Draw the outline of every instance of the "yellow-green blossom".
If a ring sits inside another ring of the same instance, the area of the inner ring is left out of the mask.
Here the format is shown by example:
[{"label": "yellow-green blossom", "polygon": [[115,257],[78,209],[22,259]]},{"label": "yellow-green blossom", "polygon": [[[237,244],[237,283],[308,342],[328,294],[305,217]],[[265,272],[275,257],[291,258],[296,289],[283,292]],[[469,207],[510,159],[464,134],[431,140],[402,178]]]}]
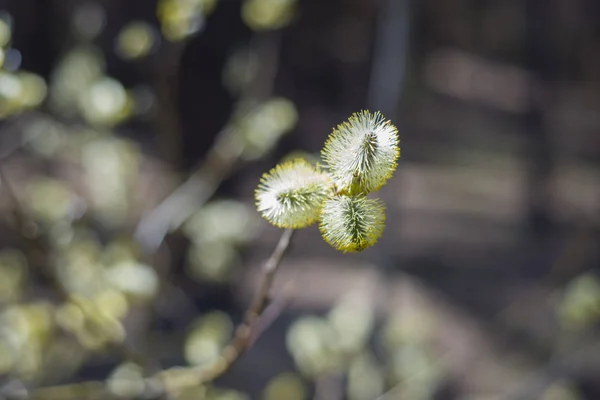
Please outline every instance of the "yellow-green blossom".
[{"label": "yellow-green blossom", "polygon": [[385,205],[378,199],[368,199],[364,195],[352,196],[334,196],[325,202],[322,209],[319,228],[325,241],[337,249],[344,252],[354,252],[363,250],[375,244],[382,235],[385,227]]},{"label": "yellow-green blossom", "polygon": [[277,226],[283,228],[302,228],[308,226],[317,221],[322,204],[330,195],[332,191],[329,177],[325,174],[318,171],[303,159],[297,159],[277,166],[263,176],[255,193],[257,209],[265,219]]},{"label": "yellow-green blossom", "polygon": [[322,152],[322,156],[329,169],[330,174],[338,192],[350,194],[368,193],[377,190],[385,184],[395,171],[400,153],[398,133],[397,128],[379,112],[362,111],[352,115],[349,120],[337,126],[328,139]]},{"label": "yellow-green blossom", "polygon": [[400,152],[397,128],[379,112],[362,111],[351,116],[349,120],[337,126],[326,142],[321,154],[328,168],[324,171],[317,170],[303,159],[283,163],[264,175],[256,192],[256,205],[263,217],[276,226],[286,228],[303,228],[319,219],[319,228],[325,241],[341,252],[352,252],[361,251],[375,244],[382,235],[385,227],[385,206],[381,200],[367,198],[367,194],[385,185],[396,169]]}]

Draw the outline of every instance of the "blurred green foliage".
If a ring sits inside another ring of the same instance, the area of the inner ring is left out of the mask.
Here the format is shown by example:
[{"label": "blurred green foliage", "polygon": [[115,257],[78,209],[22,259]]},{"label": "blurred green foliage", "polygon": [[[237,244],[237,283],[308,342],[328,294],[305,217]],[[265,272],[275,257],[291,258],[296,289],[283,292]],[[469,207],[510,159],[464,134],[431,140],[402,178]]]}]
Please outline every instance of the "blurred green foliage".
[{"label": "blurred green foliage", "polygon": [[600,321],[600,280],[594,273],[585,273],[574,278],[565,288],[562,300],[559,305],[558,311],[559,321],[565,329],[580,331],[595,325]]},{"label": "blurred green foliage", "polygon": [[[72,12],[71,37],[47,79],[21,68],[21,52],[13,46],[13,26],[21,22],[0,11],[0,120],[20,123],[22,134],[18,141],[25,156],[36,168],[27,169],[13,181],[20,204],[47,241],[42,266],[34,256],[40,252],[32,243],[11,242],[0,249],[0,375],[3,383],[17,381],[27,387],[44,386],[72,380],[83,366],[113,355],[115,348],[128,349],[128,341],[144,343],[149,329],[138,315],[153,315],[163,303],[171,265],[161,265],[159,257],[147,259],[135,243],[131,232],[142,215],[152,206],[147,188],[160,185],[151,180],[144,187],[146,155],[139,144],[125,136],[128,123],[156,121],[158,93],[152,82],[129,87],[107,71],[107,50],[135,68],[171,53],[160,53],[201,33],[208,17],[219,7],[219,0],[158,0],[156,12],[159,26],[137,19],[125,22],[110,41],[112,48],[102,48],[97,41],[105,26],[107,15],[100,2],[77,6]],[[342,375],[344,392],[350,400],[372,400],[393,387],[394,395],[405,400],[430,400],[447,374],[431,338],[439,326],[435,316],[420,312],[389,317],[382,324],[372,300],[360,294],[350,292],[325,316],[306,315],[295,320],[287,331],[286,345],[297,369],[274,375],[261,392],[263,400],[300,400],[309,398],[315,382],[324,377]],[[190,245],[184,249],[185,273],[197,283],[228,284],[240,270],[246,248],[261,234],[261,224],[252,206],[233,199],[215,199],[196,209],[180,229]],[[297,127],[299,116],[295,103],[283,97],[268,96],[259,100],[247,95],[261,71],[261,55],[249,45],[231,54],[222,73],[223,84],[240,102],[227,126],[231,135],[224,147],[245,163],[268,156],[282,136]],[[227,314],[215,311],[197,316],[176,349],[186,365],[202,369],[214,362],[233,334],[234,324]],[[561,293],[556,313],[560,325],[568,331],[584,332],[597,325],[600,314],[600,282],[596,275],[586,273],[573,279]],[[243,0],[240,17],[256,33],[280,29],[293,22],[298,12],[296,0]],[[120,361],[105,380],[110,392],[125,399],[140,396],[148,390],[147,367],[118,355]],[[234,390],[207,385],[191,387],[176,395],[177,400],[248,400],[248,395]],[[583,398],[573,383],[559,382],[546,389],[542,400],[573,400]],[[301,157],[316,164],[318,156],[296,152],[288,158]],[[57,279],[40,283],[49,274]]]}]

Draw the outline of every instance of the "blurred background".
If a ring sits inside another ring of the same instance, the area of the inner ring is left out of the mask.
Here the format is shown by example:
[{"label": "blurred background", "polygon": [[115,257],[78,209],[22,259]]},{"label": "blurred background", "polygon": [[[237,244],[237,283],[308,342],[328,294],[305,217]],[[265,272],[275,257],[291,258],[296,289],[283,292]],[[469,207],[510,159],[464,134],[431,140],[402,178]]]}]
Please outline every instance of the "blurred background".
[{"label": "blurred background", "polygon": [[[174,366],[208,367],[217,357],[250,302],[260,277],[259,268],[276,244],[281,231],[261,220],[252,202],[261,175],[283,159],[298,156],[315,161],[330,130],[359,109],[380,110],[399,127],[402,155],[395,177],[378,193],[387,203],[387,227],[381,242],[360,254],[340,254],[323,242],[316,226],[298,232],[278,274],[271,301],[251,350],[216,382],[171,396],[177,399],[353,400],[500,399],[584,400],[600,398],[600,243],[600,3],[593,0],[328,0],[2,0],[0,11],[0,398],[79,399],[156,399],[141,378]],[[103,395],[92,394],[92,385],[57,386],[99,380]]]}]

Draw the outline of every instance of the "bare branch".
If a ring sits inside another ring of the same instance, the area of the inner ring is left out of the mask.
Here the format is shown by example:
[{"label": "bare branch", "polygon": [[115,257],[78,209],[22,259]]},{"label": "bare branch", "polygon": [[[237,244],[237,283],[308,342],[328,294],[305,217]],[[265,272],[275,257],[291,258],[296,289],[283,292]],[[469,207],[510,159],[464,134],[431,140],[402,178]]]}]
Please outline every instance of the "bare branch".
[{"label": "bare branch", "polygon": [[[214,194],[223,180],[230,175],[240,158],[245,146],[234,128],[228,124],[218,133],[213,146],[209,151],[204,161],[187,180],[153,210],[143,217],[136,229],[135,234],[136,239],[146,253],[153,253],[160,245],[169,231],[180,226],[196,210],[207,202]],[[261,61],[260,75],[241,94],[240,104],[250,100],[263,100],[270,95],[275,77],[278,69],[278,53],[280,45],[280,38],[276,32],[256,39],[253,45],[257,52]],[[252,113],[252,109],[246,113]]]},{"label": "bare branch", "polygon": [[[256,331],[260,326],[261,317],[267,308],[269,297],[274,280],[283,258],[289,247],[294,231],[293,229],[286,229],[280,238],[278,243],[273,252],[261,269],[262,281],[256,292],[252,302],[245,314],[242,322],[236,329],[234,336],[230,342],[223,350],[218,360],[209,369],[199,370],[194,367],[164,370],[147,379],[147,382],[160,383],[162,393],[169,394],[180,391],[185,388],[210,382],[219,377],[230,369],[240,357],[254,342],[257,336]],[[62,400],[103,399],[110,399],[114,397],[108,391],[104,382],[83,382],[79,383],[36,389],[30,394],[29,399],[48,399],[60,392]]]},{"label": "bare branch", "polygon": [[222,352],[220,359],[213,367],[205,371],[201,376],[201,382],[212,381],[227,371],[249,347],[253,341],[254,336],[253,332],[256,327],[259,318],[265,310],[276,273],[280,265],[282,259],[289,246],[294,230],[292,229],[286,229],[283,233],[274,251],[271,256],[263,266],[262,271],[262,282],[255,295],[254,300],[244,316],[244,321],[240,324],[236,330],[235,336],[226,348]]}]

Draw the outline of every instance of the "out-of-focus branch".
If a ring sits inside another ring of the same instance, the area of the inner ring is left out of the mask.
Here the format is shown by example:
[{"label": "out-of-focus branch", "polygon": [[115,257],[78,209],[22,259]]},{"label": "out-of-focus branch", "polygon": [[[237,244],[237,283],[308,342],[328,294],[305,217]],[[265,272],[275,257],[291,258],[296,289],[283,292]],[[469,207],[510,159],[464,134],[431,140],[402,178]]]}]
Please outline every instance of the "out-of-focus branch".
[{"label": "out-of-focus branch", "polygon": [[227,371],[238,358],[242,354],[249,348],[253,338],[253,332],[261,315],[262,315],[267,305],[276,273],[280,265],[281,261],[289,246],[294,230],[292,229],[286,229],[283,233],[274,251],[271,256],[265,263],[262,268],[262,281],[249,308],[245,314],[244,321],[240,324],[236,330],[235,336],[228,346],[223,350],[219,362],[212,368],[206,371],[202,376],[201,381],[210,381],[215,379]]},{"label": "out-of-focus branch", "polygon": [[242,323],[237,327],[233,338],[223,350],[219,358],[210,368],[199,371],[193,369],[183,370],[168,370],[160,374],[160,379],[164,382],[167,392],[178,391],[183,386],[198,384],[213,381],[227,371],[251,345],[256,338],[254,334],[267,305],[274,280],[282,259],[289,246],[294,230],[286,229],[283,233],[274,251],[262,268],[262,281],[255,294],[253,301],[244,316]]},{"label": "out-of-focus branch", "polygon": [[220,184],[232,171],[243,150],[243,144],[235,138],[232,128],[228,127],[220,133],[202,165],[180,186],[166,198],[154,209],[143,217],[135,230],[135,238],[145,253],[151,254],[159,247],[170,229],[181,225],[199,207],[208,201],[218,188]]},{"label": "out-of-focus branch", "polygon": [[[245,314],[242,322],[236,329],[234,336],[228,345],[224,348],[216,362],[210,367],[206,369],[199,369],[195,367],[183,368],[175,368],[162,371],[147,379],[147,382],[152,382],[154,387],[160,384],[160,391],[166,394],[171,394],[179,392],[185,388],[210,382],[217,378],[229,370],[245,351],[249,349],[256,339],[256,329],[261,326],[261,318],[266,310],[274,280],[283,258],[289,247],[294,231],[290,229],[286,229],[281,236],[277,245],[268,260],[264,263],[261,271],[262,281],[255,294],[253,301]],[[96,381],[34,389],[27,399],[44,400],[59,398],[63,400],[111,399],[116,397],[109,392],[105,383]]]},{"label": "out-of-focus branch", "polygon": [[32,239],[37,236],[37,225],[31,220],[23,207],[21,202],[17,196],[13,186],[7,176],[3,165],[0,165],[0,181],[4,188],[12,204],[13,215],[18,228],[21,234],[28,239]]},{"label": "out-of-focus branch", "polygon": [[[160,245],[169,231],[178,227],[200,207],[208,201],[216,191],[223,180],[230,175],[240,158],[243,152],[245,144],[237,134],[235,128],[228,124],[216,137],[215,143],[208,153],[204,161],[189,178],[154,209],[145,215],[136,228],[135,237],[144,252],[151,255]],[[240,102],[265,99],[271,92],[274,80],[278,67],[279,36],[275,32],[270,35],[260,36],[252,47],[258,52],[261,63],[259,74],[253,83],[248,86],[241,96]]]},{"label": "out-of-focus branch", "polygon": [[252,346],[256,341],[271,325],[280,316],[284,309],[286,309],[291,300],[289,292],[293,282],[288,282],[281,292],[275,295],[271,294],[271,300],[262,313],[251,335],[249,346]]}]

